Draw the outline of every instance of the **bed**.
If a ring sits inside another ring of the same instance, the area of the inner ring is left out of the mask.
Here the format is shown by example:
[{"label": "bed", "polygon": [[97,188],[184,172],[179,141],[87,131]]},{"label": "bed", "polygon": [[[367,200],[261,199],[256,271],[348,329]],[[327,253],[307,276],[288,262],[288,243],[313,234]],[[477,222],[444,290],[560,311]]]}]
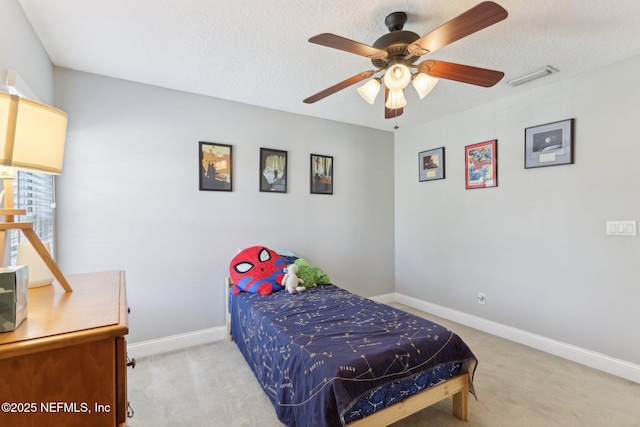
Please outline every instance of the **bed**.
[{"label": "bed", "polygon": [[227,308],[228,340],[234,341],[272,403],[280,421],[291,427],[312,426],[330,427],[344,425],[355,427],[388,425],[450,396],[453,401],[453,416],[469,421],[469,394],[473,392],[472,382],[477,360],[466,344],[453,332],[431,321],[351,293],[333,284],[320,285],[292,295],[283,290],[266,295],[243,292],[236,294],[229,291],[233,285],[231,278],[225,278],[225,291],[229,297]]}]

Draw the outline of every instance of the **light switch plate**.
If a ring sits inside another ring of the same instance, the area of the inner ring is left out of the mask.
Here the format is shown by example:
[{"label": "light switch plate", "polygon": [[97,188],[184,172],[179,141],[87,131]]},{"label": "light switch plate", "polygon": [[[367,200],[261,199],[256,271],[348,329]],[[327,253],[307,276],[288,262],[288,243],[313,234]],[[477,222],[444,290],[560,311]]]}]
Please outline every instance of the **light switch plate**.
[{"label": "light switch plate", "polygon": [[607,235],[628,236],[637,236],[637,225],[636,221],[607,221],[607,225],[606,229],[607,231]]}]

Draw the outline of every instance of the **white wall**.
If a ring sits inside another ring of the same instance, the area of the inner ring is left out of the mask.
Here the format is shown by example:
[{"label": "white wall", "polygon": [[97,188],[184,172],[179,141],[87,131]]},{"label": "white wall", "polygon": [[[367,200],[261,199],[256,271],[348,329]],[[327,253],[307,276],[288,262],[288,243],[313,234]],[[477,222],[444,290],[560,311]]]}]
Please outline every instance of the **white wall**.
[{"label": "white wall", "polygon": [[[69,112],[69,137],[64,172],[59,181],[59,261],[65,273],[125,268],[128,278],[129,302],[132,307],[130,342],[135,342],[222,325],[221,279],[236,248],[258,243],[296,250],[327,270],[335,280],[366,296],[393,292],[395,250],[395,292],[639,364],[640,350],[636,329],[640,323],[638,267],[639,238],[607,237],[603,231],[606,219],[640,220],[636,165],[640,152],[640,89],[634,83],[640,70],[640,57],[622,63],[397,133],[393,153],[390,134],[64,70],[57,70],[56,104]],[[16,69],[45,103],[53,100],[53,70],[47,56],[15,0],[0,1],[0,67]],[[576,164],[529,170],[523,170],[523,128],[568,118],[576,118]],[[199,140],[234,144],[236,179],[233,194],[197,191],[197,144]],[[496,138],[499,142],[499,188],[464,190],[464,146]],[[260,146],[289,150],[290,168],[288,195],[260,194],[257,189],[258,151]],[[308,195],[308,153],[334,155],[336,163],[335,196]],[[418,183],[417,152],[442,146],[447,148],[447,179]],[[395,175],[395,219],[393,180],[376,178],[382,170]],[[487,305],[476,304],[478,291],[487,294]]]},{"label": "white wall", "polygon": [[46,52],[23,13],[21,8],[16,0],[1,0],[0,5],[0,78],[3,84],[7,69],[17,70],[23,80],[28,81],[29,88],[33,91],[40,101],[52,105],[53,101],[53,67]]},{"label": "white wall", "polygon": [[[605,229],[606,220],[640,220],[640,198],[638,194],[638,160],[640,156],[640,87],[634,83],[640,70],[640,56],[626,61],[458,114],[397,133],[395,142],[396,252],[396,292],[634,363],[640,363],[640,346],[637,329],[640,324],[639,238],[606,236]],[[524,128],[570,118],[575,118],[575,164],[524,170]],[[498,188],[465,190],[464,146],[492,139],[498,139]],[[446,150],[446,180],[418,182],[418,152],[444,146]],[[486,305],[477,304],[478,292],[486,293]]]},{"label": "white wall", "polygon": [[[64,69],[56,69],[57,104],[70,116],[63,174],[58,181],[58,261],[64,273],[126,269],[130,315],[130,343],[224,325],[223,281],[230,261],[239,248],[261,244],[277,249],[293,250],[325,270],[333,281],[365,296],[392,293],[394,276],[393,137],[391,133],[291,114]],[[234,192],[198,191],[198,141],[216,142],[234,145]],[[288,194],[276,194],[259,192],[259,147],[288,150]],[[309,195],[310,153],[334,156],[334,195]]]}]

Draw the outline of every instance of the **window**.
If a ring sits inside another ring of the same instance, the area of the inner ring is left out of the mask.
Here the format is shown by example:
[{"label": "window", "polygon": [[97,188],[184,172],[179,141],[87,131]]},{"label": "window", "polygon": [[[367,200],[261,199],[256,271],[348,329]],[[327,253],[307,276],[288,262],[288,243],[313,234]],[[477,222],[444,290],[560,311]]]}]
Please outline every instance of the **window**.
[{"label": "window", "polygon": [[[55,213],[54,194],[54,176],[49,174],[24,171],[18,171],[16,179],[14,179],[14,207],[26,210],[26,216],[21,216],[20,220],[24,222],[32,222],[34,230],[43,242],[47,241],[51,243],[51,251],[53,256],[54,246]],[[23,233],[16,230],[11,232],[11,264],[15,265],[18,244],[27,241]]]}]

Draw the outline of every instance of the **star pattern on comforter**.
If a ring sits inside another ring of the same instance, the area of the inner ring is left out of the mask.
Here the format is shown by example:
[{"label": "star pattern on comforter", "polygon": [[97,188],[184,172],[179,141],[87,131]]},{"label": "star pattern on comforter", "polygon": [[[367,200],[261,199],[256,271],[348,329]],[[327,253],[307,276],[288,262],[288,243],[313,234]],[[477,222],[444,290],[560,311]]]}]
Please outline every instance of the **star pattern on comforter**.
[{"label": "star pattern on comforter", "polygon": [[[436,323],[377,302],[353,294],[334,285],[323,285],[295,295],[279,292],[270,295],[244,294],[233,295],[231,301],[232,325],[231,332],[243,355],[272,402],[281,421],[290,426],[331,426],[341,424],[354,413],[371,413],[378,405],[385,406],[444,378],[438,378],[416,384],[415,380],[421,374],[437,368],[450,374],[452,363],[459,369],[463,361],[476,358],[456,334]],[[389,403],[372,400],[370,393],[387,386],[396,390]],[[357,403],[359,399],[370,402],[374,409],[364,408]]]}]

